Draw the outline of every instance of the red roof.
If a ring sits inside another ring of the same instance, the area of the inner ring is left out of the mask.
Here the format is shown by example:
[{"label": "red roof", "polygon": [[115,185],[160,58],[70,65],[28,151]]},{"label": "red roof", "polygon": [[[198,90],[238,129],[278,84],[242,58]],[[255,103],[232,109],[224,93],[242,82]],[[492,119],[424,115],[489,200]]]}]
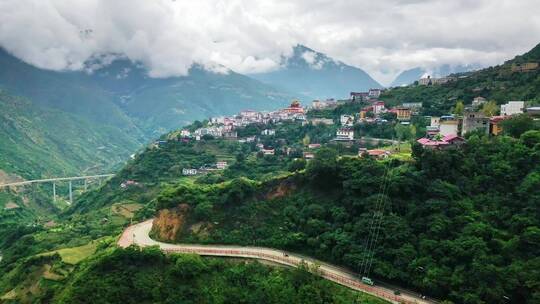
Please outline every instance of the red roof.
[{"label": "red roof", "polygon": [[369,150],[367,151],[369,155],[373,156],[377,156],[384,155],[390,152],[388,152],[388,151],[380,149],[372,149],[374,150]]},{"label": "red roof", "polygon": [[490,118],[490,121],[494,123],[497,123],[504,120],[509,118],[509,116],[494,116]]}]

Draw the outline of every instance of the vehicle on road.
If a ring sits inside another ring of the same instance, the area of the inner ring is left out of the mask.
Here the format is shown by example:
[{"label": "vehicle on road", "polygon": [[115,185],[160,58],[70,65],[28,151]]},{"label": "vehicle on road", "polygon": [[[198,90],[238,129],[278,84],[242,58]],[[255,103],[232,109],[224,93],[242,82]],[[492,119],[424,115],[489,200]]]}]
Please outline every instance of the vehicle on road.
[{"label": "vehicle on road", "polygon": [[362,277],[361,282],[362,280],[362,283],[373,286],[374,284],[373,280],[368,277]]}]

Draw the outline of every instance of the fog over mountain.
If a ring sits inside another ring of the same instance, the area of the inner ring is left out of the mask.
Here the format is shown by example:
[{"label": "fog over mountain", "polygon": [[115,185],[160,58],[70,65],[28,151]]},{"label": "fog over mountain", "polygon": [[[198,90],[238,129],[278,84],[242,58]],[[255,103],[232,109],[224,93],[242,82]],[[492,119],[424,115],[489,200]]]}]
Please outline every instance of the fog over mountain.
[{"label": "fog over mountain", "polygon": [[182,76],[187,74],[194,62],[212,70],[225,66],[239,73],[261,73],[279,69],[282,56],[291,56],[295,45],[302,44],[352,66],[361,67],[382,84],[388,84],[402,71],[416,67],[434,68],[445,64],[454,65],[478,64],[482,66],[497,64],[517,53],[522,53],[535,45],[540,34],[540,24],[536,21],[540,13],[540,7],[535,0],[510,1],[506,0],[454,1],[433,0],[429,1],[391,0],[376,1],[316,0],[283,1],[279,0],[246,1],[242,0],[227,1],[209,0],[205,1],[137,0],[67,2],[58,0],[35,0],[27,1],[5,0],[0,2],[0,45],[25,61],[42,68],[58,70],[76,70],[84,68],[84,63],[97,54],[122,54],[146,66],[152,77]]}]

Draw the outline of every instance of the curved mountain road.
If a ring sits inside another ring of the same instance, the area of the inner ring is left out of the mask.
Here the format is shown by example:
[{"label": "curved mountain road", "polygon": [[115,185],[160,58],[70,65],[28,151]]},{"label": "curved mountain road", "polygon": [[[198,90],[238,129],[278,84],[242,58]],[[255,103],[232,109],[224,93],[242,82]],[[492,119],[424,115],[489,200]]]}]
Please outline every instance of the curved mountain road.
[{"label": "curved mountain road", "polygon": [[258,259],[265,260],[293,267],[297,267],[303,263],[309,266],[317,265],[319,275],[324,278],[355,290],[361,291],[389,301],[393,303],[420,304],[433,304],[437,302],[421,298],[416,295],[410,293],[404,292],[400,295],[395,295],[392,289],[377,285],[370,286],[363,283],[353,274],[341,268],[316,260],[291,253],[269,248],[217,245],[177,244],[173,244],[156,241],[150,238],[149,234],[152,227],[153,219],[127,227],[118,241],[118,245],[124,248],[134,244],[142,247],[153,246],[159,246],[161,250],[167,253],[192,253],[206,256],[235,257]]}]

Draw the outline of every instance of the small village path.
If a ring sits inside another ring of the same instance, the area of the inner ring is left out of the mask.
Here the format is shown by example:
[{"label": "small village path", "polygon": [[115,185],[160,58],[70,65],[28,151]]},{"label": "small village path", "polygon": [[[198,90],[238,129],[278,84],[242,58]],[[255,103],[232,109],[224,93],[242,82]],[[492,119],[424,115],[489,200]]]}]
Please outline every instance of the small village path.
[{"label": "small village path", "polygon": [[309,266],[318,266],[318,274],[324,278],[355,290],[361,291],[389,301],[393,303],[420,304],[433,304],[437,302],[423,299],[416,295],[408,292],[402,291],[401,295],[395,295],[393,290],[383,286],[370,286],[361,282],[358,277],[350,272],[338,267],[313,259],[296,254],[269,248],[240,246],[218,245],[178,244],[165,243],[153,240],[149,235],[152,227],[153,219],[127,227],[118,241],[118,245],[124,248],[136,243],[139,247],[158,246],[163,252],[170,253],[191,253],[205,256],[232,257],[259,259],[293,267],[297,267],[303,263]]}]

